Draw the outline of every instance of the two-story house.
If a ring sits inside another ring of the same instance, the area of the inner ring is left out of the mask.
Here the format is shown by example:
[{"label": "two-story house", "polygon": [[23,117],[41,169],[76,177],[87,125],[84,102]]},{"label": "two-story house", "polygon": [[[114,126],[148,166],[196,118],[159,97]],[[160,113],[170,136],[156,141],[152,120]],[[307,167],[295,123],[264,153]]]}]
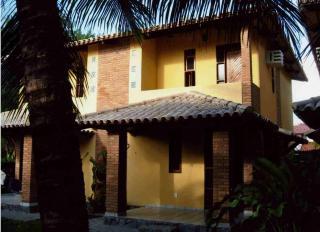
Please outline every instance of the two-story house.
[{"label": "two-story house", "polygon": [[[248,31],[234,31],[234,36],[228,38],[214,20],[189,21],[178,25],[164,25],[144,31],[144,39],[140,45],[132,34],[128,33],[103,36],[74,42],[72,46],[77,46],[86,61],[88,72],[88,93],[83,98],[82,86],[75,83],[75,99],[83,116],[76,123],[82,131],[80,135],[80,144],[85,182],[85,191],[87,196],[91,195],[92,172],[89,159],[103,150],[107,150],[106,179],[106,212],[110,214],[124,214],[128,206],[147,206],[206,209],[221,199],[239,183],[251,181],[252,177],[252,159],[257,156],[265,156],[275,159],[284,153],[293,136],[279,129],[292,130],[292,99],[291,80],[305,81],[307,80],[288,43],[279,31],[256,31],[254,38],[248,40]],[[29,204],[36,200],[30,172],[32,165],[32,150],[30,146],[31,138],[27,136],[20,147],[23,151],[22,186],[22,201]],[[2,128],[16,130],[27,126],[22,122],[2,121]]]}]

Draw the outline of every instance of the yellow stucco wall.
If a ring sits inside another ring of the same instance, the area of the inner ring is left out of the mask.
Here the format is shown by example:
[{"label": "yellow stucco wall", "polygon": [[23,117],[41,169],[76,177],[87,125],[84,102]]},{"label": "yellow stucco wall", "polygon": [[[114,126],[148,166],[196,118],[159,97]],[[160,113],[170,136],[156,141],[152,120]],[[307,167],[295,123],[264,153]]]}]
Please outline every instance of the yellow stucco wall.
[{"label": "yellow stucco wall", "polygon": [[[277,110],[280,109],[281,113],[281,124],[279,126],[289,130],[293,130],[293,123],[292,119],[293,115],[291,106],[292,104],[292,97],[291,82],[290,75],[284,71],[283,67],[277,67],[277,71],[279,74],[275,77],[280,79],[275,81],[275,89],[277,89],[276,85],[279,83],[280,85],[280,92],[275,91],[275,93],[272,92],[272,79],[271,66],[267,65],[265,60],[266,48],[266,43],[261,39],[258,41],[253,41],[251,49],[252,49],[252,53],[251,57],[252,61],[252,78],[253,82],[260,90],[260,106],[261,114],[271,120],[275,123],[277,123]],[[277,94],[279,94],[280,100],[280,105],[278,109],[277,105]]]},{"label": "yellow stucco wall", "polygon": [[157,87],[157,48],[156,39],[151,39],[143,41],[142,48],[142,76],[141,90],[147,90],[156,89]]},{"label": "yellow stucco wall", "polygon": [[[99,60],[98,51],[98,45],[89,45],[87,49],[86,57],[86,64],[88,73],[87,78],[87,89],[86,96],[82,97],[74,98],[74,101],[82,114],[91,113],[96,111],[97,97],[97,88],[98,82],[97,84],[98,70],[98,58]],[[75,97],[75,91],[74,93],[73,97],[74,95]]]},{"label": "yellow stucco wall", "polygon": [[191,33],[182,33],[176,34],[171,37],[162,37],[157,40],[157,78],[158,88],[167,88],[184,87],[184,51],[188,49],[196,49],[195,59],[196,67],[195,65],[196,77],[196,86],[216,84],[216,54],[215,50],[217,42],[216,41],[216,35],[212,30],[209,34],[208,41],[204,42],[201,37],[203,31],[198,31]]},{"label": "yellow stucco wall", "polygon": [[[253,81],[260,89],[260,113],[265,117],[271,120],[275,123],[277,122],[277,100],[276,93],[272,93],[272,78],[271,67],[266,64],[265,56],[266,52],[265,44],[260,40],[259,42],[255,42],[252,46],[252,59]],[[259,71],[259,78],[255,77]]]},{"label": "yellow stucco wall", "polygon": [[283,70],[280,73],[280,92],[281,112],[281,123],[282,123],[281,127],[288,130],[293,130],[293,120],[292,99],[292,87],[291,82],[292,82],[287,73]]},{"label": "yellow stucco wall", "polygon": [[80,153],[82,161],[82,169],[84,177],[85,189],[85,194],[86,198],[90,197],[92,195],[92,191],[91,186],[93,181],[92,164],[90,161],[91,156],[93,159],[95,156],[95,135],[89,135],[84,136],[80,136]]},{"label": "yellow stucco wall", "polygon": [[201,135],[200,131],[189,131],[183,132],[182,163],[182,173],[169,173],[168,136],[163,132],[157,131],[156,133],[139,136],[134,136],[128,135],[128,142],[129,146],[128,151],[127,186],[127,200],[129,205],[160,205],[193,208],[203,208],[204,202],[204,174],[203,151],[203,138],[200,136],[194,137],[193,134]]}]

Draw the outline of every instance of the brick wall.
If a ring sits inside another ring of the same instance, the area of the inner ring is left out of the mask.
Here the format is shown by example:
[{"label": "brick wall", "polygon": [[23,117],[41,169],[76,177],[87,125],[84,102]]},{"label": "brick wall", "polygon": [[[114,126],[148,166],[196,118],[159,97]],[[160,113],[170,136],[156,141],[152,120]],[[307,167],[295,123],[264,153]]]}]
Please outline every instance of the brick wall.
[{"label": "brick wall", "polygon": [[[97,111],[102,111],[104,110],[127,105],[129,101],[129,73],[130,51],[130,46],[129,41],[125,40],[120,40],[111,43],[113,44],[103,44],[99,45],[98,79],[97,96]],[[96,156],[99,152],[107,150],[107,142],[108,136],[106,130],[96,130]]]},{"label": "brick wall", "polygon": [[22,138],[18,137],[14,138],[14,144],[15,160],[15,179],[20,180],[20,173],[21,167],[20,168],[21,157],[22,159],[21,154],[21,143],[23,142]]},{"label": "brick wall", "polygon": [[213,132],[212,140],[213,144],[213,199],[214,203],[221,201],[225,195],[229,193],[229,137],[229,132]]},{"label": "brick wall", "polygon": [[118,40],[112,44],[107,44],[99,45],[99,52],[98,74],[97,105],[97,111],[100,111],[116,107],[123,106],[128,104],[129,80],[129,72],[130,50],[130,46],[129,41]]},{"label": "brick wall", "polygon": [[244,161],[243,170],[243,179],[244,177],[243,182],[246,184],[248,184],[252,182],[253,176],[253,168],[252,161],[248,160],[246,160]]},{"label": "brick wall", "polygon": [[124,214],[126,210],[126,171],[127,173],[126,164],[127,159],[126,156],[126,150],[127,146],[126,133],[120,135],[116,134],[109,134],[107,141],[107,148],[108,153],[107,157],[106,180],[106,212],[116,214]]},{"label": "brick wall", "polygon": [[22,202],[27,203],[37,202],[36,186],[35,171],[35,166],[32,151],[32,136],[30,135],[25,135],[23,143],[23,159],[22,180]]},{"label": "brick wall", "polygon": [[250,43],[248,39],[248,30],[246,29],[240,33],[241,49],[242,70],[242,102],[243,104],[252,105],[252,85],[251,64],[251,52]]},{"label": "brick wall", "polygon": [[242,67],[241,71],[242,81],[242,103],[253,107],[258,112],[260,112],[260,90],[257,86],[252,83],[252,73],[251,50],[251,46],[248,35],[248,29],[243,29],[245,30],[240,33],[241,49],[241,55]]}]

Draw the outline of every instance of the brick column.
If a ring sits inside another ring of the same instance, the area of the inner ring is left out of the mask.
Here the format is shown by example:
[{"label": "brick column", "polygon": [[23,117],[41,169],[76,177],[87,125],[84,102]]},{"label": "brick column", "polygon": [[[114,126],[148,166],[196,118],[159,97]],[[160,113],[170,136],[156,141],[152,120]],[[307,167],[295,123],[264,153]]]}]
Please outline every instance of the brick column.
[{"label": "brick column", "polygon": [[34,159],[32,151],[32,136],[27,134],[24,138],[23,145],[23,155],[22,182],[22,199],[21,206],[27,207],[30,208],[36,206],[37,196],[36,189],[35,168]]},{"label": "brick column", "polygon": [[126,132],[122,132],[118,134],[109,133],[107,141],[107,153],[106,176],[106,214],[113,215],[125,215],[126,211],[127,204],[126,195],[126,185],[127,163],[127,136]]},{"label": "brick column", "polygon": [[212,138],[213,148],[213,202],[216,203],[220,201],[224,198],[226,194],[229,194],[230,185],[229,180],[230,180],[229,169],[229,133],[225,131],[221,132],[213,132]]},{"label": "brick column", "polygon": [[253,168],[252,161],[247,159],[247,160],[244,161],[243,170],[244,175],[243,178],[243,182],[246,184],[248,184],[252,182],[253,178]]},{"label": "brick column", "polygon": [[242,79],[242,103],[248,105],[252,106],[252,83],[251,62],[251,47],[250,42],[248,39],[248,29],[244,29],[244,31],[241,31],[240,35],[241,47],[241,55],[242,67],[241,71]]},{"label": "brick column", "polygon": [[22,154],[22,146],[23,140],[22,138],[17,136],[14,140],[14,144],[15,160],[15,179],[20,180],[21,174],[21,168],[22,168],[20,164],[21,164]]},{"label": "brick column", "polygon": [[246,105],[252,106],[257,112],[260,112],[260,92],[259,87],[257,87],[254,83],[253,85],[252,76],[252,72],[251,51],[251,43],[249,39],[249,33],[247,28],[243,29],[240,34],[241,53],[241,57],[242,67],[241,71],[242,81],[242,103]]}]

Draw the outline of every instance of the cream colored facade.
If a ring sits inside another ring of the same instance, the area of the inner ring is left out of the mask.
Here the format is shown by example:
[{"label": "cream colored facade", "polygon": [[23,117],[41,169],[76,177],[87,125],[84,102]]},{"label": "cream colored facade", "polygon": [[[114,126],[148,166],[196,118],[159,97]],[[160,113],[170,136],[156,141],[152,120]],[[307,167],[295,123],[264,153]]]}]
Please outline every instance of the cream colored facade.
[{"label": "cream colored facade", "polygon": [[[130,64],[128,68],[129,76],[128,90],[129,94],[129,104],[188,91],[196,91],[242,104],[242,82],[217,84],[216,46],[223,44],[225,40],[219,37],[217,32],[213,29],[208,32],[207,40],[204,39],[204,31],[200,30],[189,33],[177,33],[146,40],[140,45],[132,41],[130,47]],[[158,131],[137,136],[128,134],[128,146],[127,155],[128,159],[127,178],[127,197],[128,205],[161,205],[188,208],[203,208],[204,196],[204,169],[202,132],[196,131],[185,131],[183,139],[182,162],[182,173],[169,173],[168,162],[168,141],[165,132]],[[251,46],[252,82],[260,91],[260,114],[276,123],[280,121],[283,128],[292,130],[291,89],[291,78],[282,67],[278,68],[278,79],[280,93],[272,92],[272,86],[271,67],[267,65],[265,60],[266,46],[262,40],[258,42],[254,40]],[[86,197],[91,196],[92,166],[88,162],[89,158],[94,156],[96,140],[94,136],[81,142],[81,150],[85,180]],[[184,87],[184,53],[185,49],[196,49],[195,64],[196,85],[192,87]],[[88,78],[89,89],[87,98],[82,98],[81,113],[95,112],[97,103],[97,78]],[[98,76],[98,46],[91,44],[88,48],[87,59],[88,71]],[[96,90],[91,92],[91,87]],[[278,108],[276,102],[280,102]]]}]

